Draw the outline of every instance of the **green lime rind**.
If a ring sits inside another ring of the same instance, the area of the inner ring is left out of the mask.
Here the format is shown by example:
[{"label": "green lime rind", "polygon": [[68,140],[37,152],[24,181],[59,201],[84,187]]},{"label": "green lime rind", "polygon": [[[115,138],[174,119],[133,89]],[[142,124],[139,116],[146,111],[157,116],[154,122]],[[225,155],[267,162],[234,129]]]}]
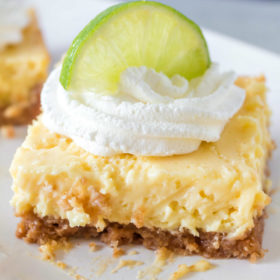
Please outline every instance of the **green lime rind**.
[{"label": "green lime rind", "polygon": [[99,14],[85,26],[83,30],[76,36],[72,44],[68,50],[64,59],[60,76],[60,81],[64,88],[68,90],[71,79],[73,67],[74,63],[78,56],[80,50],[86,42],[88,37],[89,38],[92,36],[98,28],[99,25],[107,21],[114,15],[118,12],[120,8],[122,8],[131,3],[121,3],[110,7]]},{"label": "green lime rind", "polygon": [[211,64],[208,47],[206,41],[200,28],[197,24],[175,9],[171,7],[161,3],[153,1],[134,1],[132,2],[122,3],[110,7],[99,14],[85,26],[83,30],[77,35],[72,44],[68,50],[63,62],[60,77],[60,82],[65,90],[70,89],[73,76],[74,69],[77,61],[82,50],[87,41],[94,36],[94,35],[104,23],[108,22],[110,19],[122,11],[130,8],[144,5],[164,8],[172,12],[188,23],[193,29],[201,39],[202,47],[205,53],[206,59],[204,68],[199,75],[202,75],[205,71]]}]

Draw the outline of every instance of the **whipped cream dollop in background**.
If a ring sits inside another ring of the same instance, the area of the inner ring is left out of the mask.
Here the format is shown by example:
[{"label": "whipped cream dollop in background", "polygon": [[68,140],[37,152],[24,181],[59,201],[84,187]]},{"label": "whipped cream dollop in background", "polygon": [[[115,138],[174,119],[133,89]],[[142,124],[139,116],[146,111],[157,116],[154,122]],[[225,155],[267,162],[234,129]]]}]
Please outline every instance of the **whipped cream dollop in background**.
[{"label": "whipped cream dollop in background", "polygon": [[212,64],[202,77],[194,79],[189,82],[183,77],[176,75],[170,79],[162,73],[143,67],[130,67],[122,73],[118,91],[115,95],[107,96],[93,92],[84,92],[80,93],[67,91],[59,83],[60,67],[52,72],[42,91],[43,124],[50,130],[69,137],[79,146],[92,154],[106,156],[122,153],[127,153],[146,156],[164,156],[189,153],[197,150],[202,140],[209,142],[218,141],[226,123],[241,107],[245,98],[245,91],[234,85],[235,73],[219,73],[218,65]]},{"label": "whipped cream dollop in background", "polygon": [[3,49],[6,45],[18,43],[22,41],[22,29],[28,25],[30,19],[28,13],[29,10],[24,0],[0,0],[0,49]]}]

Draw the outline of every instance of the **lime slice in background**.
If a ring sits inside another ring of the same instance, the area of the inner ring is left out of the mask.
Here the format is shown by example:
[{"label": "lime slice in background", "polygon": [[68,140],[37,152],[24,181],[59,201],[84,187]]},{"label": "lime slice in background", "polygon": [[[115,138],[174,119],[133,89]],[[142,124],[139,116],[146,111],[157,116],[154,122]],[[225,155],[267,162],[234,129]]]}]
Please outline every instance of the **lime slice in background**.
[{"label": "lime slice in background", "polygon": [[60,78],[61,83],[65,89],[77,91],[93,90],[105,94],[113,94],[117,89],[121,73],[127,68],[133,66],[146,66],[171,77],[177,73],[189,80],[203,74],[210,64],[209,54],[206,42],[198,25],[171,7],[153,1],[137,1],[119,4],[111,7],[101,13],[88,24],[77,36],[70,47],[64,60]]}]

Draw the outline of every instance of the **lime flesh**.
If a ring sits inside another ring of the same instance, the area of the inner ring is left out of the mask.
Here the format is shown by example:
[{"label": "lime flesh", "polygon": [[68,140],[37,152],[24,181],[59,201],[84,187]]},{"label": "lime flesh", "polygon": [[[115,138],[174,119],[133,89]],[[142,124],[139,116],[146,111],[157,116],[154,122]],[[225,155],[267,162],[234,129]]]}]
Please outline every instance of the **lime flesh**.
[{"label": "lime flesh", "polygon": [[177,73],[189,80],[203,74],[210,64],[208,48],[200,28],[192,21],[174,9],[160,3],[148,1],[137,1],[115,5],[104,11],[91,21],[77,36],[70,47],[64,60],[61,72],[60,81],[63,87],[68,90],[79,91],[91,90],[105,94],[113,94],[117,90],[121,73],[130,66],[146,66],[171,77]]}]

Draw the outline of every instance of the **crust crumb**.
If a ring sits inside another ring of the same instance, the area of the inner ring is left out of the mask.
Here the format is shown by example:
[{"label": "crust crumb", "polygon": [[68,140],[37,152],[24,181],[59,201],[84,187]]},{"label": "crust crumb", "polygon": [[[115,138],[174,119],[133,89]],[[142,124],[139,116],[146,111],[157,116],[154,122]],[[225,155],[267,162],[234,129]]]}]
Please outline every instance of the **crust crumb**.
[{"label": "crust crumb", "polygon": [[57,242],[53,240],[44,244],[39,247],[39,250],[41,254],[41,257],[43,260],[54,261],[55,257],[55,252],[57,248]]},{"label": "crust crumb", "polygon": [[70,242],[65,239],[62,239],[57,241],[53,240],[50,240],[43,244],[39,247],[39,250],[41,254],[41,258],[44,260],[53,261],[55,260],[56,254],[55,254],[57,250],[62,250],[66,252],[68,252],[73,246]]},{"label": "crust crumb", "polygon": [[[89,279],[77,273],[77,269],[79,269],[75,266],[76,267],[71,267],[66,270],[67,275],[69,275],[69,276],[74,278],[76,280],[89,280]],[[66,267],[68,266],[65,263]]]},{"label": "crust crumb", "polygon": [[112,258],[113,257],[104,257],[100,255],[98,255],[92,259],[92,263],[93,265],[91,271],[96,277],[97,279],[102,278],[101,275],[105,273],[107,270],[109,266],[116,264],[117,260]]},{"label": "crust crumb", "polygon": [[55,254],[57,250],[63,250],[67,252],[73,247],[72,244],[65,239],[58,240],[60,241],[51,240],[47,242],[39,247],[39,250],[41,254],[41,258],[50,262],[66,272],[66,274],[67,274],[72,277],[76,280],[88,280],[87,278],[77,273],[77,267],[72,267],[63,262],[58,260],[58,261],[55,260],[56,256],[56,254]]},{"label": "crust crumb", "polygon": [[98,251],[99,250],[99,246],[94,242],[90,242],[89,245],[90,251],[93,252]]},{"label": "crust crumb", "polygon": [[15,131],[14,126],[10,125],[6,125],[6,126],[1,127],[1,133],[4,138],[10,139],[15,137]]},{"label": "crust crumb", "polygon": [[208,270],[214,267],[212,264],[207,261],[203,260],[201,260],[190,266],[188,266],[185,264],[180,264],[178,267],[177,271],[172,274],[169,278],[169,280],[176,280],[180,279],[185,276],[191,272],[203,272]]},{"label": "crust crumb", "polygon": [[252,263],[256,263],[259,259],[263,257],[266,252],[268,252],[268,250],[263,250],[259,253],[255,253],[251,254],[250,258],[249,259],[250,262]]},{"label": "crust crumb", "polygon": [[89,279],[81,275],[77,274],[74,276],[75,280],[89,280]]},{"label": "crust crumb", "polygon": [[64,270],[67,268],[67,264],[61,261],[57,261],[56,264],[58,267]]},{"label": "crust crumb", "polygon": [[89,280],[89,279],[81,275],[76,273],[77,269],[77,267],[72,267],[71,269],[67,271],[67,274],[72,277],[76,280]]},{"label": "crust crumb", "polygon": [[118,271],[122,268],[125,267],[129,267],[131,269],[135,267],[135,266],[139,266],[144,264],[144,263],[140,261],[130,260],[120,260],[119,264],[112,270],[112,273],[116,273]]},{"label": "crust crumb", "polygon": [[174,258],[174,253],[167,249],[163,247],[163,248],[158,249],[156,252],[156,258],[154,263],[160,266],[164,266],[166,263],[171,261],[172,262]]},{"label": "crust crumb", "polygon": [[135,255],[140,254],[135,250],[131,251],[127,254],[130,255]]},{"label": "crust crumb", "polygon": [[118,258],[124,255],[125,255],[125,251],[121,248],[115,247],[113,249],[113,256],[114,258]]},{"label": "crust crumb", "polygon": [[137,279],[149,278],[150,279],[157,279],[157,276],[163,271],[163,267],[169,263],[172,263],[174,260],[174,253],[163,247],[163,248],[158,249],[156,252],[156,257],[152,265],[144,270],[138,271]]}]

